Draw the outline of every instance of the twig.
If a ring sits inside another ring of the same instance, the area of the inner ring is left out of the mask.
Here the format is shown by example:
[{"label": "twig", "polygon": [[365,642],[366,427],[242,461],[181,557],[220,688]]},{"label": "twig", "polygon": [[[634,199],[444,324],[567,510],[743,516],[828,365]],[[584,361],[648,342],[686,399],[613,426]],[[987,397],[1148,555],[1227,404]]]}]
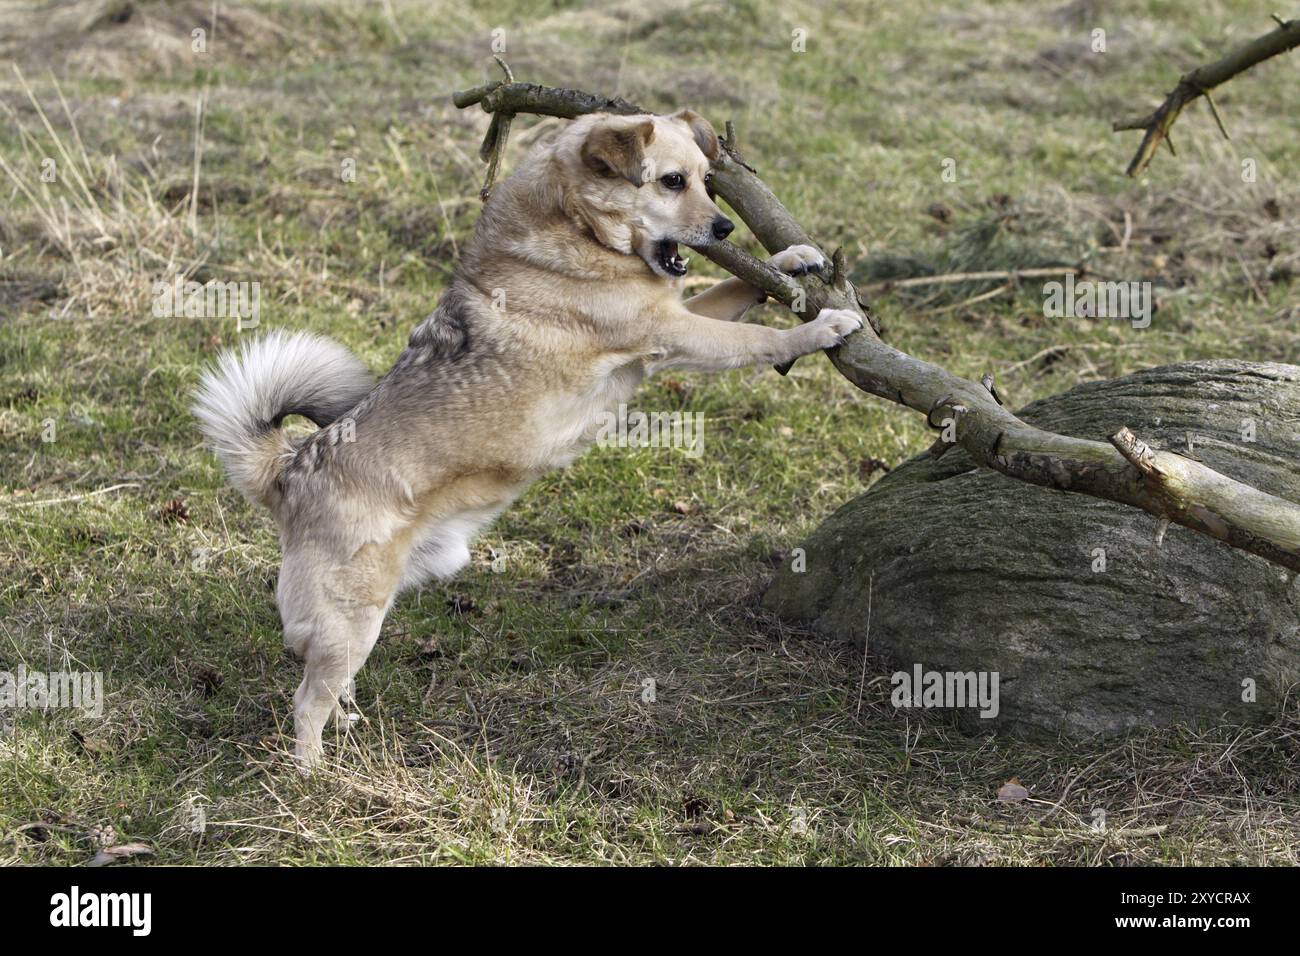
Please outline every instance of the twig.
[{"label": "twig", "polygon": [[11,507],[37,507],[74,502],[109,493],[121,489],[139,487],[139,483],[133,482],[114,485],[83,494],[60,498],[23,501],[13,501],[4,503]]},{"label": "twig", "polygon": [[863,290],[876,291],[885,291],[929,285],[957,284],[967,282],[1001,280],[1014,282],[1024,278],[1039,278],[1072,274],[1078,277],[1086,273],[1082,266],[1057,266],[1015,270],[1002,270],[978,272],[952,273],[885,280],[863,286]]},{"label": "twig", "polygon": [[868,604],[865,635],[863,643],[863,658],[858,691],[857,705],[854,716],[860,715],[864,691],[870,635],[874,574],[869,576],[868,593]]},{"label": "twig", "polygon": [[[480,157],[488,163],[484,184],[480,191],[480,198],[484,203],[488,200],[500,163],[505,151],[514,114],[510,112],[502,111],[493,114],[491,122],[480,148]],[[505,60],[500,55],[493,57],[504,73],[506,84],[513,83],[513,74]]]},{"label": "twig", "polygon": [[1046,827],[1032,822],[1017,824],[987,820],[967,815],[954,815],[953,819],[965,826],[986,831],[1012,835],[1045,838],[1049,837],[1096,836],[1138,838],[1160,836],[1168,829],[1168,825],[1159,825],[1150,827],[1100,831],[1085,827],[1079,828]]},{"label": "twig", "polygon": [[1239,262],[1240,267],[1256,298],[1259,302],[1263,303],[1267,301],[1265,294],[1249,270],[1244,259],[1239,250],[1234,249],[1234,252]]},{"label": "twig", "polygon": [[1037,823],[1041,824],[1050,818],[1062,808],[1066,799],[1076,783],[1104,760],[1114,755],[1126,745],[1121,745],[1121,747],[1110,750],[1100,755],[1071,778],[1063,790],[1061,796],[1048,810],[1045,814],[1038,818]]},{"label": "twig", "polygon": [[988,291],[976,295],[959,302],[932,309],[922,310],[924,314],[932,316],[956,310],[983,302],[1004,294],[1013,288],[1012,283],[1008,282]]},{"label": "twig", "polygon": [[1210,94],[1211,90],[1265,60],[1300,46],[1300,20],[1285,21],[1274,15],[1277,28],[1232,51],[1218,61],[1198,68],[1182,76],[1177,85],[1154,112],[1139,118],[1113,123],[1113,131],[1145,129],[1144,137],[1126,172],[1129,177],[1137,176],[1147,167],[1162,141],[1173,151],[1170,131],[1185,105],[1205,95],[1224,138],[1230,138]]},{"label": "twig", "polygon": [[1028,358],[1014,363],[1004,368],[1003,372],[1007,373],[1012,372],[1033,364],[1049,356],[1063,356],[1073,351],[1106,350],[1116,349],[1137,348],[1142,347],[1136,343],[1129,344],[1115,343],[1081,343],[1079,344],[1060,344],[1049,346],[1035,353]]}]

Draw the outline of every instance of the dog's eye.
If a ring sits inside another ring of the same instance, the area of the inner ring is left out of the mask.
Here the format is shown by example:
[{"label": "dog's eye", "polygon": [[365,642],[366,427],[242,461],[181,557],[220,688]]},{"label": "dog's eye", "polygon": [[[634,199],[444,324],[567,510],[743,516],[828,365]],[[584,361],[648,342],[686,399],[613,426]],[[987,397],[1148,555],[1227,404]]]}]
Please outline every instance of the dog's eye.
[{"label": "dog's eye", "polygon": [[684,189],[686,184],[685,177],[679,173],[669,173],[661,178],[661,183],[667,188],[671,190],[678,191]]},{"label": "dog's eye", "polygon": [[715,191],[712,185],[713,174],[710,172],[705,174],[703,181],[708,197],[712,200],[715,196]]}]

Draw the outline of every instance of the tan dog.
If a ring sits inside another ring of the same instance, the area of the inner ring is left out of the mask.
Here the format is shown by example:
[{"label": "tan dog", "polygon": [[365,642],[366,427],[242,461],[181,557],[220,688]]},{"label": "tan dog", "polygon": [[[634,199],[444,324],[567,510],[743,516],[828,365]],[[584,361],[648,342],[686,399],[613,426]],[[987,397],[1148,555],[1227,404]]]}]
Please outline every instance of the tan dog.
[{"label": "tan dog", "polygon": [[[270,508],[280,527],[283,562],[276,593],[287,645],[305,659],[305,676],[295,695],[296,757],[307,768],[322,755],[322,731],[376,642],[385,615],[399,591],[453,575],[470,560],[470,540],[539,476],[570,463],[590,445],[608,412],[626,402],[643,379],[664,368],[717,370],[780,363],[838,344],[861,324],[855,312],[825,310],[814,321],[785,331],[735,321],[764,296],[734,277],[683,303],[678,280],[687,271],[678,244],[701,246],[723,239],[733,228],[709,195],[710,161],[718,156],[718,139],[708,122],[687,110],[668,117],[587,115],[532,151],[518,171],[496,187],[436,311],[412,333],[408,347],[377,386],[362,363],[339,345],[308,333],[273,333],[224,356],[201,382],[194,410],[235,486],[249,498]],[[818,250],[802,245],[773,256],[774,265],[794,274],[825,265]],[[306,415],[320,430],[295,443],[280,429],[284,417]]]}]

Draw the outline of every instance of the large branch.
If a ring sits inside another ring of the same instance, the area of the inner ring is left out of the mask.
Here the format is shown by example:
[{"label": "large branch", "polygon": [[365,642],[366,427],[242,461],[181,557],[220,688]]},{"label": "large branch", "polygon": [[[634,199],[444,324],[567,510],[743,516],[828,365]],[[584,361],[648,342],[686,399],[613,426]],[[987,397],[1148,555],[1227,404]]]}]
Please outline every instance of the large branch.
[{"label": "large branch", "polygon": [[1145,135],[1126,171],[1128,176],[1136,176],[1146,168],[1161,143],[1165,142],[1173,152],[1170,130],[1185,106],[1203,95],[1209,104],[1221,131],[1226,138],[1227,133],[1210,94],[1211,90],[1265,60],[1300,46],[1300,20],[1284,21],[1276,18],[1279,25],[1269,33],[1235,49],[1216,62],[1202,66],[1182,76],[1178,84],[1154,112],[1139,118],[1113,123],[1113,131],[1144,129]]},{"label": "large branch", "polygon": [[[811,275],[795,278],[783,274],[726,241],[697,250],[719,265],[794,309],[806,321],[825,307],[854,309],[869,319],[863,328],[827,354],[844,377],[864,391],[924,413],[930,426],[952,435],[953,443],[937,442],[932,452],[939,455],[958,443],[977,463],[1024,482],[1128,504],[1300,573],[1300,506],[1218,473],[1193,459],[1153,449],[1122,428],[1105,443],[1059,435],[1028,425],[1003,406],[989,374],[978,384],[886,345],[847,277],[841,254],[836,252],[830,276]],[[813,244],[805,231],[736,150],[734,133],[728,128],[723,154],[715,164],[713,186],[770,253],[798,244]],[[512,115],[519,112],[568,117],[594,111],[630,114],[647,112],[633,104],[576,91],[505,82],[455,94],[454,101],[463,108],[480,102],[487,111]]]}]

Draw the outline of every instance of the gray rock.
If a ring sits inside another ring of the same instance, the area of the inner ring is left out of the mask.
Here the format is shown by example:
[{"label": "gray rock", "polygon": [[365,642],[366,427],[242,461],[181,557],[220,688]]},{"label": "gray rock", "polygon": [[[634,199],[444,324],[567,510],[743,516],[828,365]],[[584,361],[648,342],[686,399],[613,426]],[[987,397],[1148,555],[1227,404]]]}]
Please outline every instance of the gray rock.
[{"label": "gray rock", "polygon": [[[1157,518],[1111,502],[1026,485],[979,467],[958,447],[937,461],[926,455],[910,460],[830,517],[804,545],[807,570],[797,574],[788,560],[764,598],[765,606],[828,637],[868,644],[888,662],[889,670],[984,671],[999,674],[999,715],[987,720],[969,709],[955,711],[967,730],[1076,737],[1143,727],[1270,719],[1300,675],[1300,587],[1293,573],[1173,524],[1156,547]],[[1270,493],[1300,502],[1300,366],[1213,360],[1163,367],[1084,386],[1025,407],[1020,417],[1050,431],[1100,440],[1125,425],[1159,449],[1185,449],[1188,432],[1206,465]],[[1255,683],[1256,702],[1242,701],[1247,678]],[[1251,422],[1255,441],[1242,439]]]}]

